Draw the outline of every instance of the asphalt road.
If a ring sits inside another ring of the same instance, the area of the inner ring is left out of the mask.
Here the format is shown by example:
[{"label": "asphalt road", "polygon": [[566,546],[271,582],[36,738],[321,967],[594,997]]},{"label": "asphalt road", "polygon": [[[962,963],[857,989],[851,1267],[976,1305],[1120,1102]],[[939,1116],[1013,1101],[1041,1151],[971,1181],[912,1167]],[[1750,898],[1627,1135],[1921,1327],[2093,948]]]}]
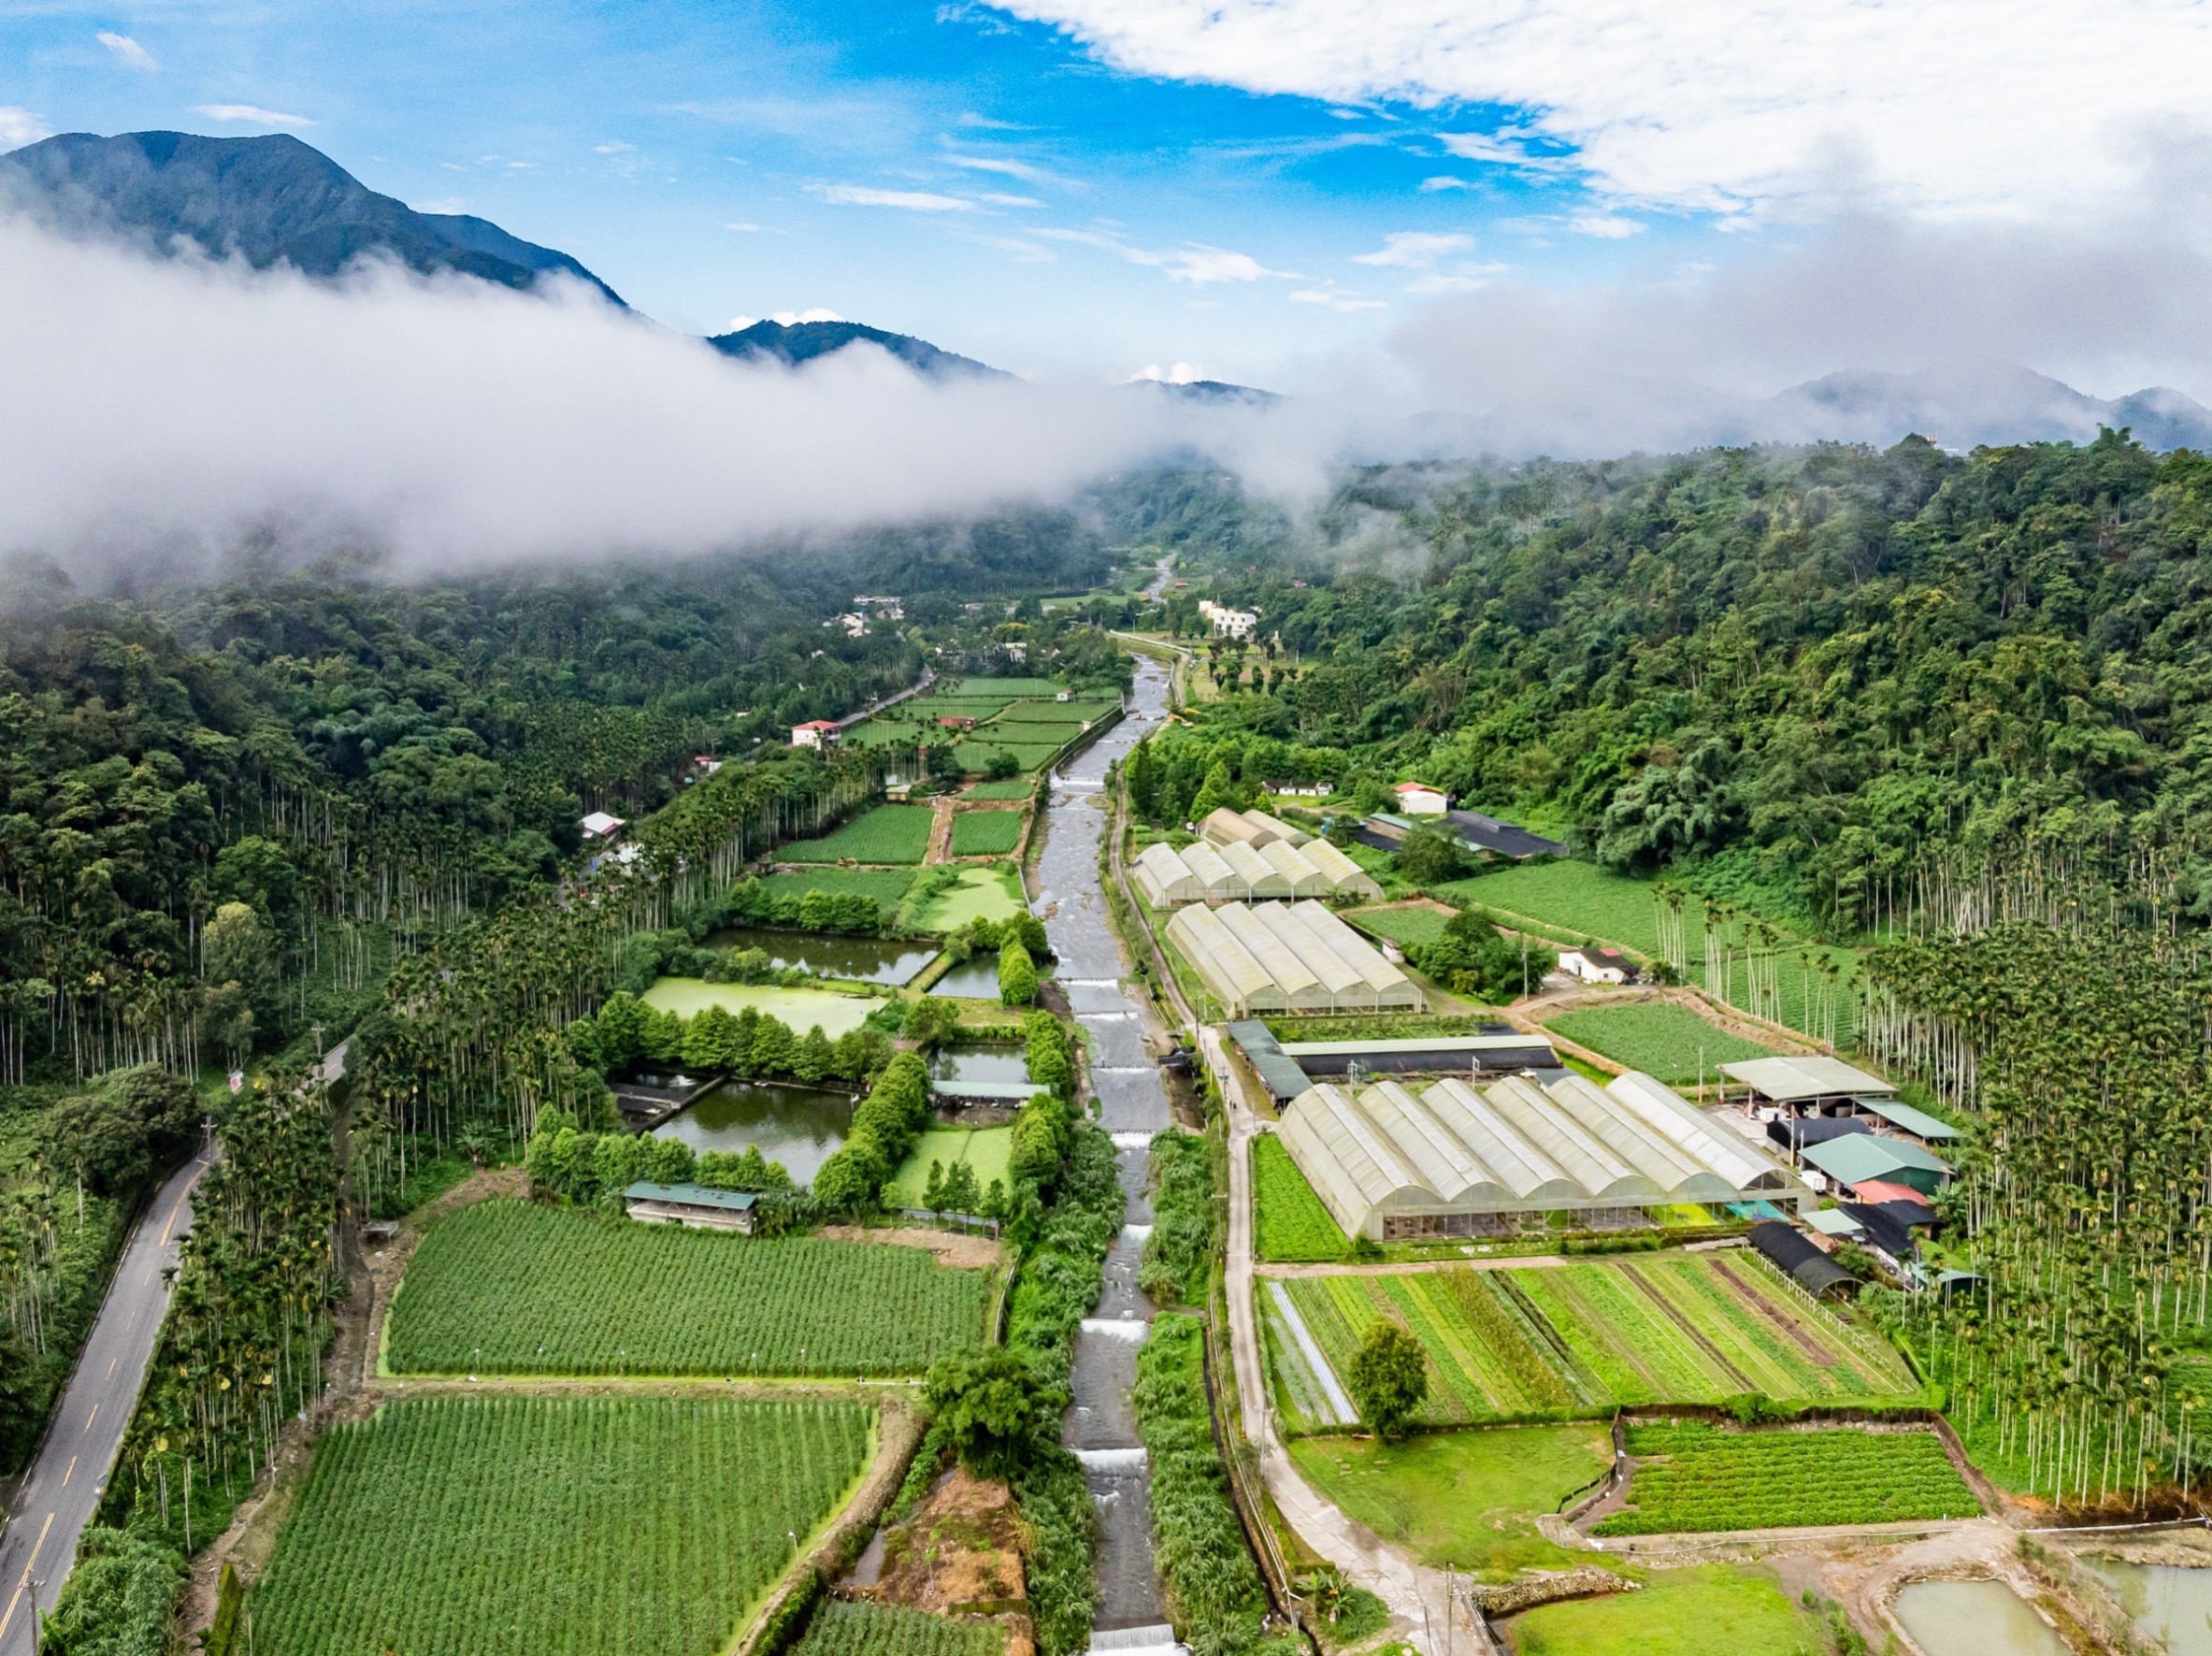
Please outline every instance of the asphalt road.
[{"label": "asphalt road", "polygon": [[80,1532],[92,1519],[131,1416],[165,1314],[171,1289],[163,1271],[178,1264],[179,1243],[191,1225],[190,1190],[209,1162],[203,1154],[172,1176],[136,1223],[101,1311],[64,1396],[40,1456],[20,1493],[0,1547],[0,1654],[35,1653],[37,1620],[32,1603],[50,1611],[73,1562]]},{"label": "asphalt road", "polygon": [[[193,1159],[168,1180],[136,1222],[36,1464],[19,1493],[0,1541],[0,1656],[36,1656],[38,1610],[51,1610],[75,1558],[79,1537],[93,1514],[136,1404],[172,1293],[165,1272],[179,1264],[180,1238],[192,1229],[191,1190],[212,1159],[209,1151]],[[322,1061],[324,1077],[334,1082],[343,1076],[348,1042],[338,1044]]]}]

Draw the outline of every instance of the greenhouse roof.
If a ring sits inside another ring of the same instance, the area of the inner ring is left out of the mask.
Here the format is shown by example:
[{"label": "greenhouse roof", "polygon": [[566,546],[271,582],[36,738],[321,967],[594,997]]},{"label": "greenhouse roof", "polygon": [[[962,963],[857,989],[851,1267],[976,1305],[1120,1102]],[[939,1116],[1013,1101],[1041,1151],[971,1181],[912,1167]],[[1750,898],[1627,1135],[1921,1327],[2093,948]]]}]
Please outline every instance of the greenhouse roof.
[{"label": "greenhouse roof", "polygon": [[1747,1085],[1763,1097],[1780,1102],[1794,1102],[1827,1097],[1894,1094],[1896,1087],[1836,1058],[1816,1056],[1786,1056],[1720,1064],[1722,1074]]}]

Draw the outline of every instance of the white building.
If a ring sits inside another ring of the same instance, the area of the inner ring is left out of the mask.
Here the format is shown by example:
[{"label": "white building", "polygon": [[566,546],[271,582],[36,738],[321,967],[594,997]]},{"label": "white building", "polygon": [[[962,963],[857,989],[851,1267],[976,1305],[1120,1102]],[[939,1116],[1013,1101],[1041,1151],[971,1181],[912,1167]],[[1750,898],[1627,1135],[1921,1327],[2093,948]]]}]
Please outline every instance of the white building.
[{"label": "white building", "polygon": [[1215,636],[1225,636],[1243,640],[1251,638],[1259,619],[1258,612],[1237,610],[1217,604],[1211,599],[1201,598],[1198,606],[1199,615],[1209,621]]},{"label": "white building", "polygon": [[869,631],[868,617],[862,612],[845,612],[836,617],[836,621],[841,626],[849,637],[856,638],[866,636]]},{"label": "white building", "polygon": [[1400,814],[1407,815],[1444,815],[1448,808],[1448,797],[1443,790],[1423,783],[1408,781],[1396,784],[1393,790],[1397,799]]},{"label": "white building", "polygon": [[815,720],[793,726],[791,729],[791,745],[822,749],[834,744],[839,739],[840,731],[836,722],[827,720]]},{"label": "white building", "polygon": [[610,842],[626,826],[625,820],[603,812],[595,812],[582,818],[580,825],[583,838],[588,841]]},{"label": "white building", "polygon": [[1636,981],[1639,974],[1634,962],[1617,949],[1592,946],[1561,951],[1558,959],[1559,968],[1583,982],[1623,985]]}]

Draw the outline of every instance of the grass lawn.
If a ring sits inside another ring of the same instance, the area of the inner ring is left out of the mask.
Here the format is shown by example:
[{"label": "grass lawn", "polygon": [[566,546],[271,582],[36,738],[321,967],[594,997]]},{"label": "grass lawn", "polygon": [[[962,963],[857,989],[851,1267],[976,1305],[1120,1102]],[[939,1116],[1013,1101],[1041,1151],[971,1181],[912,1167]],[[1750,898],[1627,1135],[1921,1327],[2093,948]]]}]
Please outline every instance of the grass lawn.
[{"label": "grass lawn", "polygon": [[1033,771],[1044,766],[1059,749],[1059,743],[1017,742],[994,740],[970,740],[960,742],[953,751],[953,759],[964,773],[978,774],[984,772],[994,756],[1003,753],[1011,756],[1024,772]]},{"label": "grass lawn", "polygon": [[1508,1631],[1518,1656],[1816,1656],[1831,1649],[1825,1626],[1788,1596],[1770,1575],[1753,1566],[1712,1565],[1653,1574],[1642,1591],[1542,1606],[1509,1620]]},{"label": "grass lawn", "polygon": [[834,863],[843,860],[881,864],[920,864],[926,854],[933,825],[933,811],[926,805],[881,804],[820,839],[789,842],[777,849],[778,860],[793,863]]},{"label": "grass lawn", "polygon": [[1010,865],[988,867],[967,866],[960,871],[960,883],[937,896],[922,912],[915,922],[922,929],[947,933],[979,918],[998,921],[1027,912],[1027,900],[1022,893],[1018,871]]},{"label": "grass lawn", "polygon": [[1252,1145],[1257,1247],[1262,1260],[1286,1262],[1342,1260],[1349,1248],[1349,1242],[1276,1133],[1259,1135]]},{"label": "grass lawn", "polygon": [[834,990],[709,983],[697,978],[665,977],[658,979],[642,998],[648,1005],[689,1017],[711,1004],[719,1004],[735,1015],[750,1005],[762,1015],[773,1015],[801,1036],[817,1024],[832,1040],[861,1025],[871,1012],[885,1002],[881,997],[841,994]]},{"label": "grass lawn", "polygon": [[957,857],[979,855],[1004,856],[1013,851],[1021,837],[1024,814],[1019,808],[964,811],[955,814],[950,846],[951,854]]},{"label": "grass lawn", "polygon": [[1047,698],[1054,697],[1063,686],[1051,680],[1038,677],[978,677],[962,678],[941,688],[937,693],[937,699],[954,699],[995,696],[1009,699],[1041,697]]},{"label": "grass lawn", "polygon": [[973,1168],[979,1190],[986,1189],[993,1178],[1005,1181],[1012,1149],[1012,1127],[981,1129],[934,1129],[922,1134],[892,1180],[899,1206],[920,1207],[932,1160],[941,1163],[947,1173],[962,1160]]},{"label": "grass lawn", "polygon": [[1717,1078],[1717,1065],[1774,1056],[1774,1049],[1722,1030],[1682,1007],[1669,1002],[1644,1002],[1570,1012],[1550,1019],[1546,1027],[1572,1041],[1669,1083],[1696,1083],[1702,1071],[1708,1082]]},{"label": "grass lawn", "polygon": [[387,1321],[382,1360],[394,1374],[454,1374],[684,1375],[915,1374],[947,1352],[982,1337],[985,1274],[941,1266],[923,1249],[803,1236],[772,1240],[623,1220],[579,1210],[502,1200],[465,1206],[435,1224],[409,1263]]},{"label": "grass lawn", "polygon": [[1534,1520],[1602,1476],[1612,1461],[1606,1428],[1595,1423],[1414,1434],[1402,1443],[1386,1446],[1367,1437],[1327,1436],[1292,1439],[1292,1456],[1301,1472],[1349,1514],[1431,1567],[1450,1565],[1499,1579],[1526,1567],[1565,1567],[1593,1561],[1589,1553],[1570,1554],[1538,1534]]},{"label": "grass lawn", "polygon": [[977,783],[966,789],[963,798],[973,800],[995,801],[1027,801],[1036,790],[1034,780],[1016,778]]},{"label": "grass lawn", "polygon": [[726,1649],[795,1551],[848,1497],[871,1453],[873,1411],[854,1403],[469,1395],[388,1401],[369,1419],[329,1428],[251,1605],[256,1646],[288,1656],[484,1656],[488,1651],[555,1656],[616,1651],[706,1656]]},{"label": "grass lawn", "polygon": [[906,868],[867,869],[824,866],[788,873],[774,873],[763,877],[764,887],[774,897],[803,896],[811,890],[821,890],[835,895],[859,894],[874,898],[884,914],[894,912],[915,878],[914,871]]}]

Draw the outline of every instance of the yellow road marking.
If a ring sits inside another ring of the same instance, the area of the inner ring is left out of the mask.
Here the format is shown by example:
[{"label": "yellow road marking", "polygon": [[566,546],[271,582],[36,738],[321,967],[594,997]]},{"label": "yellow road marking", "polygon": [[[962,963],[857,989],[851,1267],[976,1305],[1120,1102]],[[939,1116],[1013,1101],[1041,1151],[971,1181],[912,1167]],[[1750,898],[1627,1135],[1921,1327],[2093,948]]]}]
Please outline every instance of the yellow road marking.
[{"label": "yellow road marking", "polygon": [[15,1592],[11,1597],[6,1614],[0,1617],[0,1636],[4,1636],[31,1577],[31,1572],[54,1519],[53,1513],[50,1511],[38,1537],[28,1558]]},{"label": "yellow road marking", "polygon": [[62,1487],[65,1488],[79,1457],[73,1455],[62,1481]]},{"label": "yellow road marking", "polygon": [[87,1418],[85,1430],[89,1432],[97,1415],[100,1405],[95,1404]]}]

